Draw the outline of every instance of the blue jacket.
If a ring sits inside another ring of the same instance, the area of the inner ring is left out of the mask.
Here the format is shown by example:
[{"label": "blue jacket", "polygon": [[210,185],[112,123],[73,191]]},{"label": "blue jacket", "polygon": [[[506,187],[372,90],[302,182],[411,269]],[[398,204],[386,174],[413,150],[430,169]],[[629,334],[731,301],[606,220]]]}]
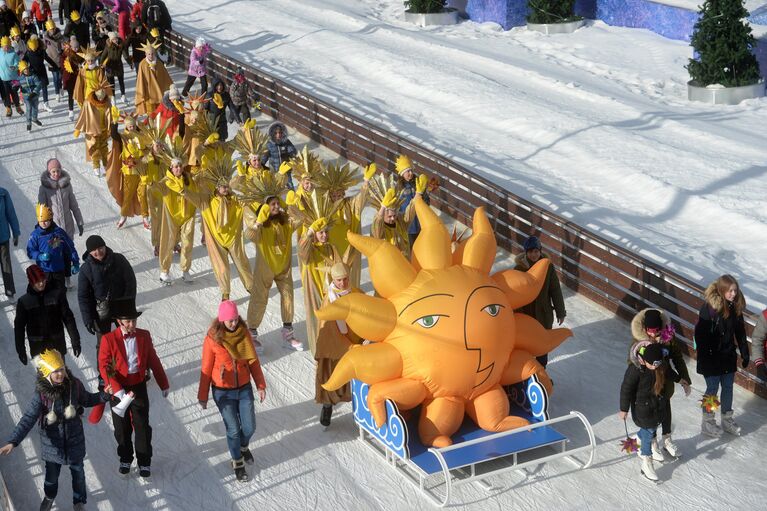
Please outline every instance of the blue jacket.
[{"label": "blue jacket", "polygon": [[12,234],[15,239],[20,236],[20,230],[18,220],[12,200],[7,190],[1,187],[0,188],[0,243],[4,243],[8,242]]},{"label": "blue jacket", "polygon": [[[87,392],[80,381],[67,371],[69,377],[60,385],[52,385],[46,378],[38,377],[36,392],[26,408],[24,414],[8,439],[8,443],[18,446],[32,429],[37,422],[40,426],[41,446],[41,456],[43,460],[65,465],[82,462],[86,453],[85,439],[81,416],[85,407],[91,407],[107,401],[108,396],[104,394]],[[76,411],[74,417],[65,419],[65,408],[71,403]],[[56,421],[49,425],[46,416],[52,408],[56,416]]]},{"label": "blue jacket", "polygon": [[20,87],[22,92],[27,99],[33,99],[39,95],[42,90],[42,84],[39,78],[35,75],[30,73],[29,75],[22,74],[19,79]]},{"label": "blue jacket", "polygon": [[[402,180],[403,186],[400,195],[403,201],[400,208],[399,214],[403,216],[410,202],[415,198],[416,193],[415,186],[417,175],[414,174],[410,182]],[[420,233],[421,227],[416,215],[408,228],[408,234],[412,234],[416,235]],[[422,196],[422,198],[426,204],[430,204],[430,199],[427,191]]]},{"label": "blue jacket", "polygon": [[[73,242],[64,230],[53,222],[46,230],[37,225],[31,235],[27,244],[27,256],[34,261],[42,268],[45,273],[53,273],[64,272],[66,268],[66,260],[71,259],[73,266],[79,266],[79,258]],[[42,254],[49,254],[49,260],[41,260]]]},{"label": "blue jacket", "polygon": [[[297,151],[295,147],[287,137],[287,130],[284,124],[280,122],[273,122],[268,129],[269,140],[267,143],[268,152],[261,157],[261,165],[265,167],[267,164],[272,172],[278,172],[281,163],[288,161],[296,157]],[[284,135],[280,142],[275,141],[274,136],[276,129],[281,127]],[[287,185],[289,189],[294,190],[292,178],[292,171],[287,172]]]},{"label": "blue jacket", "polygon": [[0,79],[3,81],[19,80],[18,68],[19,58],[15,51],[7,52],[3,49],[0,49]]}]

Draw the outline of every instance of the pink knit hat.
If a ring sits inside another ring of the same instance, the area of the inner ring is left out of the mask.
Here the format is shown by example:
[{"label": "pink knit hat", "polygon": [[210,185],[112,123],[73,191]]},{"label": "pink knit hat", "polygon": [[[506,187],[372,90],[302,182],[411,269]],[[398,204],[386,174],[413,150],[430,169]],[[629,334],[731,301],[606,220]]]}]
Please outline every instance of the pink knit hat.
[{"label": "pink knit hat", "polygon": [[239,316],[236,303],[230,300],[225,300],[220,303],[218,311],[218,320],[222,322],[236,320]]}]

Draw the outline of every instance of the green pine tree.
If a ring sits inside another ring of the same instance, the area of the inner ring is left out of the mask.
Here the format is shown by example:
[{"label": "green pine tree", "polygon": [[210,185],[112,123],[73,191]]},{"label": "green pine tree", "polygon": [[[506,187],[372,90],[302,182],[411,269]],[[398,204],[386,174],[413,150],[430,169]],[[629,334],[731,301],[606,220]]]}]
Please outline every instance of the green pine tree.
[{"label": "green pine tree", "polygon": [[404,2],[407,11],[414,13],[439,13],[446,7],[446,0],[408,0]]},{"label": "green pine tree", "polygon": [[752,51],[756,44],[751,27],[745,20],[750,15],[741,0],[706,0],[700,9],[700,16],[694,27],[691,43],[697,57],[689,60],[687,68],[692,81],[699,86],[718,84],[728,87],[748,85],[756,83],[760,78],[760,72],[758,62]]},{"label": "green pine tree", "polygon": [[574,8],[575,0],[528,0],[529,13],[527,17],[528,23],[539,24],[545,24],[569,22],[581,18],[574,16]]}]

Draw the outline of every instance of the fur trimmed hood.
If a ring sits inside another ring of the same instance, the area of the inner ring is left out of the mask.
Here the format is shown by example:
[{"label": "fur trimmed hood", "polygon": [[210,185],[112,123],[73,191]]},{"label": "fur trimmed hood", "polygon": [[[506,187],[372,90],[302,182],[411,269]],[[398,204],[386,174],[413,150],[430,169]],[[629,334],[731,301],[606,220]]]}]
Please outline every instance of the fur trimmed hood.
[{"label": "fur trimmed hood", "polygon": [[[514,260],[515,264],[515,269],[519,271],[528,271],[531,267],[530,263],[527,258],[525,251],[515,256]],[[540,259],[548,259],[548,256],[542,252]]]},{"label": "fur trimmed hood", "polygon": [[[277,144],[284,144],[288,138],[288,132],[285,124],[279,121],[275,121],[270,124],[267,131],[270,141]],[[279,143],[274,139],[275,133],[278,128],[281,128],[284,135],[284,137]]]},{"label": "fur trimmed hood", "polygon": [[36,385],[36,389],[46,401],[50,401],[50,408],[48,412],[44,417],[44,421],[49,425],[55,424],[59,419],[55,410],[55,402],[61,399],[64,410],[64,419],[69,420],[76,416],[77,411],[73,404],[73,397],[75,381],[73,375],[67,367],[65,380],[60,385],[56,385],[50,382],[48,378],[38,375]]},{"label": "fur trimmed hood", "polygon": [[646,313],[650,310],[656,310],[660,313],[662,325],[662,329],[667,327],[669,323],[669,319],[666,313],[660,309],[646,308],[635,315],[631,322],[631,332],[632,336],[635,341],[651,341],[645,330],[645,324],[644,320]]},{"label": "fur trimmed hood", "polygon": [[[723,316],[726,304],[724,298],[717,292],[716,281],[709,284],[704,293],[704,298],[707,304],[719,314]],[[746,306],[745,298],[739,286],[738,285],[737,296],[733,302],[734,310],[736,316],[742,315],[745,310]]]},{"label": "fur trimmed hood", "polygon": [[41,183],[44,187],[55,190],[65,188],[71,185],[71,177],[66,171],[62,170],[60,177],[56,182],[50,176],[47,171],[44,171],[41,176]]}]

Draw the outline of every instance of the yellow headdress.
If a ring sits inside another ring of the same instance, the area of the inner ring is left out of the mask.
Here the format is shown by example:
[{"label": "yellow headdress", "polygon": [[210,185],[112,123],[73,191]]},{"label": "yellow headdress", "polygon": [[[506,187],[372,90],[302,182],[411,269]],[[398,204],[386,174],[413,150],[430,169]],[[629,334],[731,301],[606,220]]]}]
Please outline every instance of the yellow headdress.
[{"label": "yellow headdress", "polygon": [[150,147],[154,144],[159,144],[163,151],[166,146],[167,138],[166,134],[168,125],[170,124],[170,119],[164,120],[158,115],[153,121],[148,123],[141,132],[140,137],[141,135],[142,144],[146,147]]},{"label": "yellow headdress", "polygon": [[395,163],[395,169],[398,175],[402,175],[406,170],[411,169],[412,171],[412,163],[409,157],[401,154],[398,157]]},{"label": "yellow headdress", "polygon": [[184,107],[184,112],[187,113],[204,110],[206,104],[209,100],[203,95],[195,95],[190,93]]},{"label": "yellow headdress", "polygon": [[147,41],[140,46],[140,50],[144,52],[145,54],[152,53],[156,54],[161,45],[159,43]]},{"label": "yellow headdress", "polygon": [[98,59],[99,53],[95,46],[91,46],[86,47],[81,53],[77,53],[83,60],[88,61],[94,61]]},{"label": "yellow headdress", "polygon": [[265,204],[269,198],[275,197],[280,198],[286,190],[286,176],[275,172],[271,172],[265,171],[240,181],[237,185],[235,190],[238,200],[245,204]]},{"label": "yellow headdress", "polygon": [[296,176],[300,179],[307,177],[311,179],[313,183],[322,172],[322,162],[313,152],[309,151],[308,146],[304,146],[301,152],[290,162],[292,167],[294,176]]},{"label": "yellow headdress", "polygon": [[51,208],[44,204],[36,204],[36,213],[37,221],[39,222],[51,220],[53,219],[53,214]]},{"label": "yellow headdress", "polygon": [[0,38],[0,47],[6,47],[11,46],[11,41],[9,37],[7,36],[2,36],[4,37]]},{"label": "yellow headdress", "polygon": [[52,19],[48,19],[45,23],[45,29],[48,30],[53,30],[56,28],[56,24],[55,23]]},{"label": "yellow headdress", "polygon": [[17,26],[13,26],[10,30],[10,37],[12,38],[21,35],[20,30]]},{"label": "yellow headdress", "polygon": [[368,182],[368,189],[369,199],[374,208],[377,210],[383,206],[387,208],[398,210],[401,205],[402,201],[400,197],[400,193],[398,181],[395,175],[391,173],[382,174],[378,173],[373,176]]},{"label": "yellow headdress", "polygon": [[217,127],[213,115],[208,112],[204,111],[199,113],[194,123],[186,128],[193,137],[203,142],[207,141],[211,135],[218,135]]},{"label": "yellow headdress", "polygon": [[187,148],[182,138],[177,134],[172,140],[167,138],[160,154],[160,158],[164,167],[169,170],[175,161],[184,168],[187,164]]},{"label": "yellow headdress", "polygon": [[201,158],[200,178],[211,184],[213,187],[226,186],[230,186],[230,183],[234,168],[234,162],[232,158],[233,151],[225,145],[218,145],[218,147],[206,149]]},{"label": "yellow headdress", "polygon": [[238,131],[233,142],[234,147],[243,159],[247,159],[252,155],[257,155],[259,156],[267,150],[268,136],[260,131],[256,126],[254,119],[249,119]]},{"label": "yellow headdress", "polygon": [[27,47],[33,52],[37,50],[39,46],[39,39],[36,37],[30,37],[30,38],[27,42]]},{"label": "yellow headdress", "polygon": [[319,193],[316,189],[310,194],[306,194],[296,195],[295,203],[288,206],[289,212],[291,216],[299,220],[304,226],[312,228],[315,232],[332,227],[337,212],[343,201],[332,202],[327,193]]},{"label": "yellow headdress", "polygon": [[317,188],[322,192],[345,191],[359,183],[362,177],[347,164],[342,165],[337,162],[323,165],[323,172],[316,176],[315,181]]},{"label": "yellow headdress", "polygon": [[43,377],[47,377],[52,373],[64,367],[65,365],[63,358],[57,350],[53,349],[47,349],[33,359],[33,364]]}]

